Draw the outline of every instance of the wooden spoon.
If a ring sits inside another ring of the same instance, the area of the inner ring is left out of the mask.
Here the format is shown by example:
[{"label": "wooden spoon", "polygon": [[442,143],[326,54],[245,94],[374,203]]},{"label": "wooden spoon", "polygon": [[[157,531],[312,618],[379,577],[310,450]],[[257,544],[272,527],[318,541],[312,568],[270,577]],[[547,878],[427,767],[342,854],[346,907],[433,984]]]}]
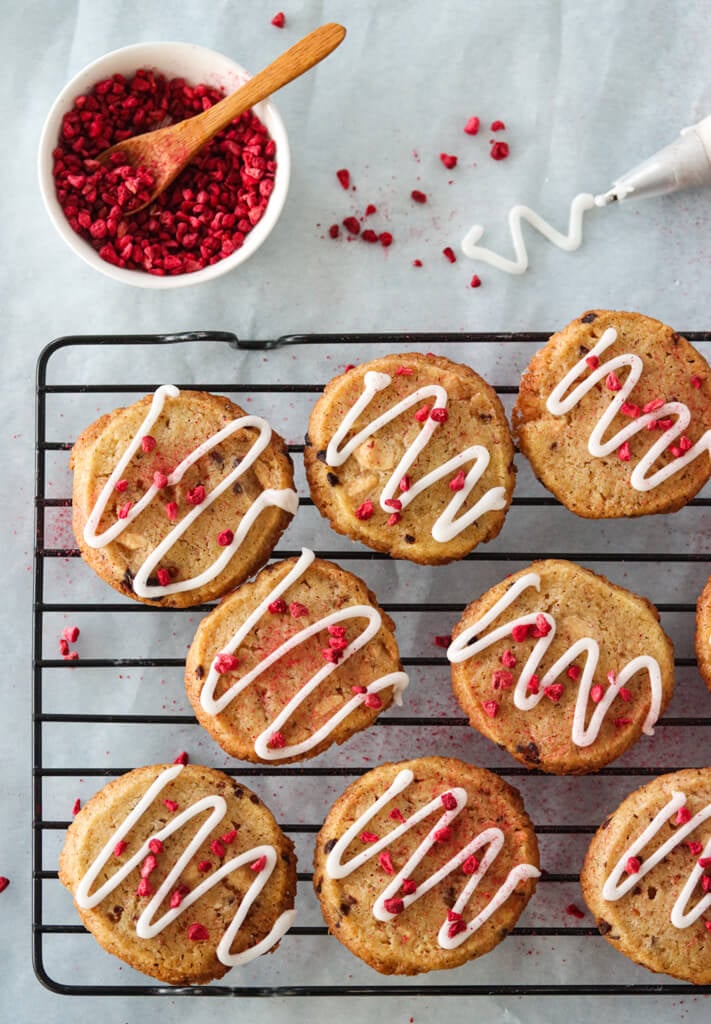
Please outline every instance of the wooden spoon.
[{"label": "wooden spoon", "polygon": [[328,23],[311,32],[226,98],[200,114],[173,125],[124,140],[102,152],[97,159],[102,164],[113,163],[112,154],[120,154],[124,163],[136,168],[140,166],[145,167],[154,179],[147,199],[139,204],[123,210],[124,215],[134,214],[145,207],[167,188],[183,169],[209,141],[239,115],[304,73],[331,53],[342,41],[346,34],[345,28],[338,23]]}]

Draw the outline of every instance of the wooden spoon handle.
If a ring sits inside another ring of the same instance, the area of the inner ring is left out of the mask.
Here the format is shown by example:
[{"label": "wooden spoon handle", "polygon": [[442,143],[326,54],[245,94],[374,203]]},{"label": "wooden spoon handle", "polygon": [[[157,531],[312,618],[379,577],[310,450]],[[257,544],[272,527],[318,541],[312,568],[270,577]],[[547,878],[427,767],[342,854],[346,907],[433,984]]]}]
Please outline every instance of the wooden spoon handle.
[{"label": "wooden spoon handle", "polygon": [[307,35],[233,93],[202,114],[192,119],[194,124],[204,135],[206,141],[245,111],[304,73],[331,53],[342,41],[346,34],[345,28],[338,23],[327,23]]}]

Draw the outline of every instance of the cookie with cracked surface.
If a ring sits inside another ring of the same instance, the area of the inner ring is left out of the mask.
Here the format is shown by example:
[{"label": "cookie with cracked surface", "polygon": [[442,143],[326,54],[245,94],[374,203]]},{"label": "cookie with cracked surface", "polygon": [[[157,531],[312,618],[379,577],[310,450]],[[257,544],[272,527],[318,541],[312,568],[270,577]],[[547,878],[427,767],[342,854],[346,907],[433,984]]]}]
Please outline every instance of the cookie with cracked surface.
[{"label": "cookie with cracked surface", "polygon": [[140,767],[112,781],[87,802],[70,825],[59,863],[59,878],[71,892],[83,923],[105,949],[144,973],[172,985],[201,984],[222,976],[231,968],[275,948],[292,922],[296,885],[296,862],[291,841],[284,835],[268,809],[255,794],[220,771],[195,765],[174,765]]},{"label": "cookie with cracked surface", "polygon": [[661,322],[637,313],[591,310],[560,331],[536,354],[523,375],[513,415],[514,436],[540,481],[571,511],[585,518],[607,518],[677,511],[690,501],[711,477],[711,367],[686,339]]},{"label": "cookie with cracked surface", "polygon": [[501,531],[514,486],[513,446],[504,410],[494,390],[472,369],[439,356],[409,353],[386,356],[357,367],[330,381],[311,413],[306,441],[305,465],[313,501],[335,530],[393,557],[424,564],[443,564],[464,556],[479,544],[494,538]]},{"label": "cookie with cracked surface", "polygon": [[629,795],[597,831],[589,847],[581,875],[582,892],[604,938],[627,957],[651,970],[698,984],[711,984],[711,768],[695,768],[661,776]]},{"label": "cookie with cracked surface", "polygon": [[711,576],[708,581],[697,603],[695,643],[695,648],[699,670],[710,691],[711,689]]},{"label": "cookie with cracked surface", "polygon": [[388,708],[407,684],[394,635],[395,626],[362,580],[331,562],[316,558],[307,548],[300,556],[271,565],[228,597],[201,622],[188,654],[185,675],[187,692],[199,721],[230,755],[250,761],[285,763],[311,757],[373,723],[380,711]]},{"label": "cookie with cracked surface", "polygon": [[393,764],[384,764],[353,782],[332,807],[318,836],[314,858],[314,885],[330,932],[364,962],[384,974],[412,974],[459,966],[490,951],[510,932],[533,893],[540,873],[536,837],[518,791],[494,774],[451,758],[429,757]]},{"label": "cookie with cracked surface", "polygon": [[580,774],[598,769],[623,754],[644,732],[649,733],[672,697],[674,673],[673,645],[659,624],[659,613],[650,602],[573,563],[552,558],[537,563],[505,579],[467,607],[452,634],[449,654],[454,692],[471,725],[529,767],[556,774]]},{"label": "cookie with cracked surface", "polygon": [[183,608],[214,599],[236,586],[264,565],[299,504],[293,488],[293,467],[283,441],[263,418],[249,415],[227,398],[165,386],[136,403],[103,416],[83,431],[72,448],[73,490],[73,528],[83,559],[115,589],[138,602]]}]

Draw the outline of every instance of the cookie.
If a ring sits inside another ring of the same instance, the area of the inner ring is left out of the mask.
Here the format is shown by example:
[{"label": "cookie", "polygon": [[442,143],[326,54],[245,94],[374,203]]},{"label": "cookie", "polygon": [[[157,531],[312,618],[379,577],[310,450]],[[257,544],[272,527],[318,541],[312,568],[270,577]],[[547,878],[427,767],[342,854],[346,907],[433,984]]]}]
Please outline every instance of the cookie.
[{"label": "cookie", "polygon": [[699,670],[709,689],[711,690],[711,576],[697,602],[695,647]]},{"label": "cookie", "polygon": [[513,416],[514,435],[521,451],[527,456],[538,479],[571,511],[585,518],[607,518],[677,511],[693,498],[711,476],[711,370],[703,357],[685,339],[657,320],[635,313],[598,310],[588,312],[555,335],[534,357],[523,376]]},{"label": "cookie", "polygon": [[314,885],[330,932],[363,961],[383,974],[412,974],[459,966],[491,950],[510,932],[533,893],[540,873],[537,840],[518,791],[494,774],[451,758],[428,757],[396,764],[383,764],[352,783],[331,809],[318,836],[314,858]]},{"label": "cookie", "polygon": [[463,557],[479,544],[492,539],[501,531],[514,486],[513,444],[503,408],[493,389],[470,368],[438,356],[410,353],[387,356],[354,368],[331,381],[312,411],[306,440],[305,467],[313,501],[335,530],[378,550],[421,564],[441,564]]},{"label": "cookie", "polygon": [[243,964],[275,948],[293,922],[296,881],[296,860],[291,843],[257,795],[219,771],[199,766],[175,764],[138,768],[114,780],[87,802],[70,825],[59,863],[59,879],[71,891],[82,922],[104,948],[138,970],[172,985],[201,984],[222,976],[233,966]]},{"label": "cookie", "polygon": [[123,594],[143,603],[181,608],[208,601],[229,591],[260,568],[266,561],[297,508],[298,499],[293,487],[293,468],[284,443],[263,418],[249,414],[227,399],[202,392],[182,391],[168,384],[131,406],[101,417],[81,434],[72,449],[73,487],[73,529],[83,558],[108,583]]},{"label": "cookie", "polygon": [[401,693],[408,683],[400,662],[392,620],[378,607],[375,597],[358,577],[304,549],[301,556],[268,566],[252,582],[242,585],[201,622],[188,654],[185,677],[187,692],[200,723],[231,756],[256,762],[289,762],[311,757],[371,724],[394,700],[401,705]]},{"label": "cookie", "polygon": [[599,930],[609,943],[634,961],[649,969],[697,984],[711,984],[711,768],[692,768],[659,777],[631,794],[600,827],[591,842],[580,877],[585,900],[597,920]]},{"label": "cookie", "polygon": [[644,733],[652,736],[654,724],[672,697],[674,671],[673,645],[659,624],[659,613],[650,602],[571,562],[553,559],[540,561],[502,581],[465,609],[448,649],[454,693],[473,726],[527,766],[556,774],[577,774],[596,770],[618,757]]}]

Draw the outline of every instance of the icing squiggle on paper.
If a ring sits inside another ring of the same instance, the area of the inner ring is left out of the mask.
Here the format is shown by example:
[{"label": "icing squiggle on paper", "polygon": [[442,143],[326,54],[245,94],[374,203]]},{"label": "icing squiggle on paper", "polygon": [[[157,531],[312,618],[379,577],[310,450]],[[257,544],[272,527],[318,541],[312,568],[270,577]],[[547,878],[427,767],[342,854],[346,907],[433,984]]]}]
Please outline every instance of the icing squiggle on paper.
[{"label": "icing squiggle on paper", "polygon": [[266,858],[265,868],[257,873],[244,894],[236,914],[221,938],[216,951],[219,960],[228,967],[245,964],[271,949],[291,927],[296,915],[296,910],[288,910],[281,914],[266,937],[258,943],[238,954],[230,954],[230,948],[251,908],[272,875],[277,861],[277,854],[273,845],[259,845],[225,861],[218,869],[185,896],[178,907],[169,909],[159,919],[153,920],[161,905],[176,885],[183,871],[208,836],[227,814],[227,802],[219,794],[199,799],[184,810],[172,817],[168,824],[148,837],[137,852],[124,864],[94,893],[90,894],[91,886],[112,856],[116,844],[126,836],[168,784],[181,773],[183,765],[166,768],[154,781],[137,804],[113,833],[79,883],[74,898],[82,909],[92,909],[100,903],[134,870],[138,868],[149,852],[149,841],[156,839],[163,841],[193,819],[208,811],[209,815],[185,848],[137,920],[135,930],[140,939],[150,939],[157,935],[224,878],[239,868],[262,857]]},{"label": "icing squiggle on paper", "polygon": [[[463,864],[466,859],[485,847],[477,868],[471,876],[451,909],[455,913],[461,914],[481,881],[500,853],[505,841],[504,833],[498,827],[490,827],[478,834],[439,869],[418,885],[414,893],[401,895],[402,880],[409,878],[436,842],[435,834],[458,816],[467,804],[468,792],[460,786],[445,790],[378,841],[371,844],[344,864],[342,858],[347,848],[386,804],[404,791],[413,782],[414,774],[410,769],[402,769],[384,794],[350,826],[328,855],[325,870],[329,878],[338,879],[346,877],[435,811],[444,807],[441,798],[444,793],[451,794],[457,804],[453,809],[444,811],[401,869],[381,892],[373,905],[373,916],[384,923],[397,916],[386,909],[385,902],[399,896],[405,910]],[[467,923],[462,931],[450,935],[451,923],[446,916],[438,933],[439,948],[455,949],[476,932],[509,897],[523,879],[540,877],[540,872],[535,866],[525,863],[513,867],[500,887],[481,912]]]},{"label": "icing squiggle on paper", "polygon": [[525,205],[515,205],[509,212],[508,221],[516,259],[512,260],[500,255],[485,247],[476,244],[484,233],[483,225],[474,225],[463,239],[461,245],[462,251],[467,257],[485,262],[497,269],[512,274],[522,274],[527,270],[529,263],[528,253],[523,237],[521,222],[524,220],[553,244],[562,250],[570,252],[578,249],[582,242],[582,223],[585,212],[595,207],[594,197],[588,193],[581,193],[574,197],[571,203],[568,231],[565,235],[554,228],[538,214]]},{"label": "icing squiggle on paper", "polygon": [[[668,401],[653,411],[640,415],[606,441],[602,441],[606,431],[627,401],[643,372],[643,360],[635,353],[623,353],[608,360],[592,370],[586,361],[592,357],[600,357],[617,340],[617,330],[608,327],[594,347],[563,377],[550,394],[546,402],[546,410],[555,416],[564,415],[574,408],[589,391],[612,372],[629,366],[629,373],[619,391],[611,392],[610,405],[593,428],[588,441],[588,452],[595,457],[604,457],[618,450],[623,443],[646,429],[650,423],[672,417],[677,421],[666,429],[636,465],[630,476],[631,486],[639,491],[648,491],[661,484],[704,452],[711,453],[711,430],[709,430],[687,451],[650,475],[653,464],[685,430],[691,419],[690,409],[679,401]],[[584,374],[588,375],[565,397],[566,392]]]},{"label": "icing squiggle on paper", "polygon": [[[291,489],[265,489],[255,500],[236,528],[232,543],[224,547],[211,566],[200,575],[163,586],[147,583],[151,574],[172,547],[199,516],[249,469],[269,444],[272,432],[266,420],[258,416],[246,415],[233,421],[198,446],[168,475],[166,487],[178,484],[188,469],[228,437],[240,430],[249,427],[256,428],[260,433],[251,448],[238,465],[211,491],[207,493],[203,502],[191,509],[154,549],[135,574],[132,588],[139,597],[153,598],[197,589],[215,578],[224,569],[244,541],[251,527],[263,510],[269,507],[278,507],[293,515],[298,507],[298,495]],[[98,534],[98,525],[117,483],[140,446],[143,436],[148,434],[162,412],[167,398],[178,398],[180,389],[172,385],[162,385],[154,394],[149,411],[103,487],[86,523],[83,535],[85,543],[92,548],[101,548],[117,538],[153,500],[160,491],[154,482],[139,500],[134,503],[126,516]]]},{"label": "icing squiggle on paper", "polygon": [[[544,690],[583,654],[587,657],[579,682],[571,735],[573,743],[580,748],[590,746],[597,738],[604,718],[622,687],[639,672],[647,670],[651,691],[650,707],[643,726],[643,732],[648,735],[654,735],[653,727],[659,717],[662,695],[661,674],[658,662],[650,656],[642,655],[633,659],[620,670],[614,683],[610,684],[592,714],[587,728],[585,722],[590,692],[599,660],[599,644],[591,637],[582,637],[565,651],[540,679],[538,693],[529,693],[527,687],[532,675],[536,673],[556,635],[556,620],[546,612],[535,611],[508,621],[483,637],[479,637],[524,591],[532,587],[540,591],[541,580],[538,574],[531,572],[518,579],[484,616],[461,633],[449,646],[447,656],[451,663],[461,663],[473,657],[504,638],[510,638],[513,627],[520,625],[535,626],[540,614],[551,628],[547,635],[539,638],[521,671],[513,693],[514,705],[521,711],[532,711],[545,696]],[[479,638],[473,643],[468,643],[474,637]]]},{"label": "icing squiggle on paper", "polygon": [[[463,488],[455,493],[432,527],[431,534],[434,540],[441,543],[449,542],[486,512],[506,508],[506,493],[503,487],[493,487],[469,510],[455,519],[456,514],[484,473],[490,462],[490,453],[483,445],[473,445],[412,483],[407,491],[399,491],[399,483],[408,472],[440,424],[428,417],[415,439],[406,450],[381,492],[379,502],[381,509],[389,513],[393,510],[386,503],[397,495],[403,510],[420,494],[439,480],[457,471],[470,462],[474,462],[466,476]],[[364,389],[361,396],[348,412],[327,447],[325,459],[327,465],[336,468],[346,462],[362,443],[384,426],[414,406],[421,406],[424,400],[434,398],[436,407],[446,409],[448,398],[446,389],[437,384],[423,386],[395,404],[365,427],[340,448],[341,444],[362,412],[367,408],[375,394],[387,388],[393,380],[388,374],[368,370],[363,379]]]},{"label": "icing squiggle on paper", "polygon": [[[201,706],[209,714],[218,715],[248,686],[274,663],[308,639],[331,626],[353,619],[367,619],[367,627],[345,649],[337,664],[328,662],[301,687],[279,714],[255,740],[254,749],[258,756],[265,760],[277,760],[302,754],[313,748],[328,736],[351,712],[364,703],[368,695],[389,687],[393,687],[395,704],[402,705],[402,693],[409,683],[408,676],[402,672],[390,673],[372,682],[364,691],[353,696],[312,735],[298,744],[275,748],[269,746],[270,737],[282,728],[303,702],[322,682],[379,633],[382,620],[378,611],[370,605],[351,605],[334,612],[293,635],[243,677],[236,682],[219,697],[215,699],[215,690],[220,676],[216,667],[219,655],[214,659],[200,697]],[[305,573],[316,557],[312,551],[304,548],[295,565],[264,599],[241,626],[220,653],[232,654],[238,650],[245,638],[267,612],[270,604],[279,598]]]},{"label": "icing squiggle on paper", "polygon": [[[711,803],[707,805],[686,823],[677,827],[671,837],[652,854],[642,860],[638,871],[625,875],[629,858],[638,855],[647,844],[686,803],[686,793],[672,791],[672,797],[639,836],[622,855],[603,885],[602,895],[605,900],[616,901],[636,886],[643,877],[666,857],[676,846],[685,841],[692,832],[711,817]],[[672,925],[678,929],[688,928],[711,906],[711,893],[704,895],[692,910],[687,912],[686,908],[694,891],[701,881],[705,871],[697,861],[711,856],[711,836],[702,853],[694,859],[694,867],[675,901],[670,918]]]}]

